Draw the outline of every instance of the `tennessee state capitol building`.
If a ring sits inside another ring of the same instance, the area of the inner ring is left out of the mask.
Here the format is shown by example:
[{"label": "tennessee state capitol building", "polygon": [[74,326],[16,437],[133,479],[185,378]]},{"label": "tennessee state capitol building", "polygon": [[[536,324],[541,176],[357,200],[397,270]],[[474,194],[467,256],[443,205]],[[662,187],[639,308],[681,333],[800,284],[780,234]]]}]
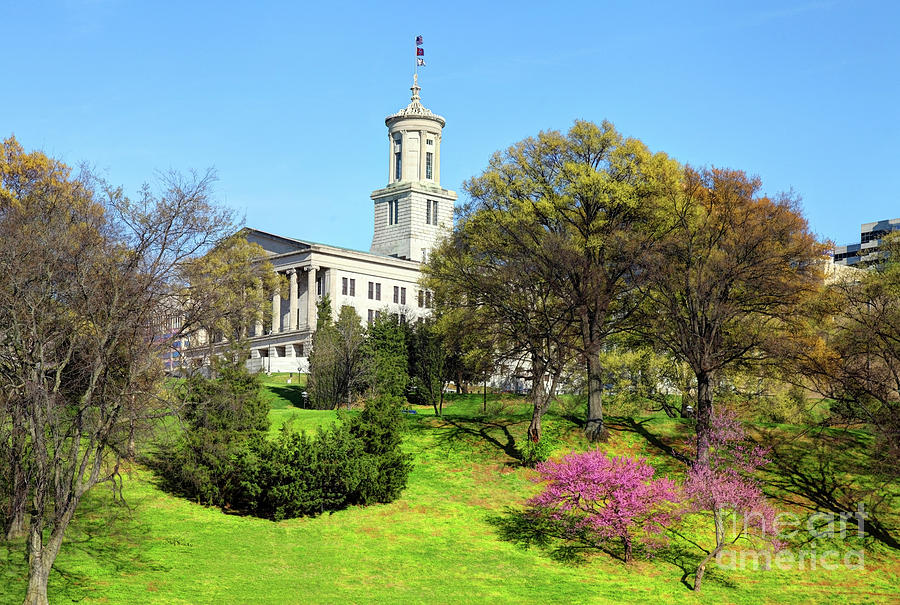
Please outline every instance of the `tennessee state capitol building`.
[{"label": "tennessee state capitol building", "polygon": [[419,287],[421,265],[435,246],[452,228],[455,192],[440,187],[441,139],[445,119],[424,107],[420,99],[420,88],[415,78],[409,105],[385,119],[388,130],[388,184],[370,193],[374,208],[374,232],[369,252],[341,248],[250,229],[244,230],[247,240],[261,245],[277,273],[286,275],[289,285],[287,297],[273,294],[270,318],[251,328],[249,340],[251,357],[248,363],[252,371],[308,372],[308,355],[316,321],[317,303],[325,295],[329,295],[335,319],[342,306],[352,306],[364,321],[372,321],[379,312],[401,313],[414,318],[429,313],[432,295]]}]

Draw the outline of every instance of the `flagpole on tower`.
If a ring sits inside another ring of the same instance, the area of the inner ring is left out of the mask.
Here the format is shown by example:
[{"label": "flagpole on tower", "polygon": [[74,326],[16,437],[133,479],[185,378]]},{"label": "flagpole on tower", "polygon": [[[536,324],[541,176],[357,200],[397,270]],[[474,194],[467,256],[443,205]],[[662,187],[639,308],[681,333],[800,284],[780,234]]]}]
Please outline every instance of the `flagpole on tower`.
[{"label": "flagpole on tower", "polygon": [[416,59],[414,78],[414,86],[418,88],[418,66],[425,66],[424,55],[424,49],[422,48],[423,42],[423,35],[418,35],[415,40],[416,44],[416,52],[415,61]]}]

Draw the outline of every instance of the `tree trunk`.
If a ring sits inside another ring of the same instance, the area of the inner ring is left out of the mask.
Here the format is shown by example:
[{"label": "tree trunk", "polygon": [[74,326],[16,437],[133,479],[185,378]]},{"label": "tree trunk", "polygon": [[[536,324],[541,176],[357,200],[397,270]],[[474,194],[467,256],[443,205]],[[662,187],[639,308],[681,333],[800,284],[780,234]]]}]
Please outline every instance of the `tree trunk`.
[{"label": "tree trunk", "polygon": [[26,511],[28,496],[28,486],[21,458],[24,448],[23,437],[24,431],[17,427],[13,427],[13,441],[9,458],[12,489],[9,502],[9,508],[5,525],[3,530],[6,540],[16,540],[26,535]]},{"label": "tree trunk", "polygon": [[[136,457],[136,444],[135,439],[136,421],[133,415],[129,420],[129,430],[126,453],[126,459],[130,461],[134,461]],[[134,401],[134,396],[132,396],[132,404]],[[132,410],[134,410],[134,406],[132,406]]]},{"label": "tree trunk", "polygon": [[44,525],[39,506],[33,514],[33,519],[29,532],[27,547],[27,553],[29,572],[29,580],[27,592],[23,605],[48,605],[47,589],[49,574],[60,550],[66,529],[71,521],[77,508],[80,497],[72,496],[69,500],[67,506],[54,521],[48,540],[44,543]]},{"label": "tree trunk", "polygon": [[589,353],[587,361],[588,395],[588,401],[587,418],[585,426],[585,434],[590,442],[606,441],[607,435],[604,424],[602,402],[602,369],[598,355]]},{"label": "tree trunk", "polygon": [[622,539],[624,547],[624,562],[627,563],[632,559],[632,542],[629,535],[623,535]]},{"label": "tree trunk", "polygon": [[39,569],[33,569],[29,568],[29,580],[26,595],[22,605],[49,605],[47,589],[49,574],[49,569],[45,569],[41,565]]},{"label": "tree trunk", "polygon": [[712,403],[712,393],[711,386],[712,374],[709,372],[700,372],[696,374],[697,380],[697,409],[695,410],[697,438],[696,439],[696,462],[702,464],[707,464],[709,459],[709,439],[711,427]]},{"label": "tree trunk", "polygon": [[724,539],[724,523],[721,514],[721,510],[714,510],[714,519],[716,534],[716,547],[703,560],[698,567],[695,576],[693,591],[700,591],[707,564],[721,552],[725,544]]},{"label": "tree trunk", "polygon": [[7,541],[17,540],[26,534],[25,511],[25,500],[28,498],[24,495],[20,495],[18,486],[15,486],[10,503],[10,509],[4,533]]},{"label": "tree trunk", "polygon": [[442,416],[442,411],[444,399],[444,388],[442,384],[440,395],[439,406],[439,416]]},{"label": "tree trunk", "polygon": [[487,410],[486,407],[487,400],[486,393],[486,384],[487,378],[485,377],[483,385],[483,411],[485,414]]}]

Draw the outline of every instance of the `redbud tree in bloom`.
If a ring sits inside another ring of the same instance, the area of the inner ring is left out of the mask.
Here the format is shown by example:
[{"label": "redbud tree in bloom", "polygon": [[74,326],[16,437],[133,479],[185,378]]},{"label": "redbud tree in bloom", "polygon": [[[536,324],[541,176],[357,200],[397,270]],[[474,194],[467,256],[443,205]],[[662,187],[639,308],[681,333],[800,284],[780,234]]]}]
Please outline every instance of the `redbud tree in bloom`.
[{"label": "redbud tree in bloom", "polygon": [[[706,513],[712,517],[715,533],[716,545],[701,562],[696,571],[694,586],[695,591],[700,590],[703,576],[708,562],[718,556],[727,545],[736,543],[739,539],[753,537],[770,542],[776,549],[781,545],[776,541],[775,510],[768,505],[757,481],[752,478],[752,473],[767,463],[767,449],[749,443],[744,428],[731,411],[723,410],[712,416],[710,430],[710,455],[706,462],[696,462],[688,471],[684,486],[688,512]],[[731,524],[725,518],[731,515]]]},{"label": "redbud tree in bloom", "polygon": [[644,458],[608,457],[603,451],[593,450],[582,453],[571,453],[558,462],[548,461],[537,466],[541,481],[546,483],[542,492],[528,501],[533,512],[545,515],[564,530],[565,537],[576,539],[584,537],[621,540],[626,563],[632,558],[633,543],[637,540],[649,546],[660,544],[659,534],[663,526],[671,520],[677,495],[675,483],[667,478],[654,479],[654,469]]}]

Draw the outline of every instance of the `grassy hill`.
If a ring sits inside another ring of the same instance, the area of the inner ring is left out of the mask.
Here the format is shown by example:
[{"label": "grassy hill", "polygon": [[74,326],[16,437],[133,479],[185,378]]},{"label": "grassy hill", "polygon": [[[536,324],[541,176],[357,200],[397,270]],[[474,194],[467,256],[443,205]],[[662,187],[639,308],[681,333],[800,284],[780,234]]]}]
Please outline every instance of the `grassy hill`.
[{"label": "grassy hill", "polygon": [[[900,552],[890,541],[899,536],[897,510],[888,503],[875,510],[871,536],[820,545],[847,548],[866,544],[865,570],[710,570],[700,595],[693,594],[682,581],[703,554],[692,540],[708,546],[710,535],[699,531],[676,539],[654,558],[626,564],[602,551],[587,551],[564,561],[552,546],[526,548],[509,539],[516,511],[535,490],[534,472],[521,466],[517,458],[530,413],[521,399],[493,396],[483,414],[480,396],[449,397],[442,420],[423,406],[407,416],[406,449],[413,454],[415,466],[403,496],[395,503],[340,511],[319,517],[276,522],[231,515],[178,498],[157,489],[153,476],[139,465],[124,472],[124,503],[115,502],[111,491],[101,487],[89,495],[70,531],[50,580],[51,603],[594,603],[627,602],[703,603],[860,603],[897,602]],[[766,478],[770,494],[780,507],[799,512],[841,507],[859,498],[896,493],[897,486],[880,484],[866,474],[865,433],[828,431],[814,435],[794,426],[761,426],[757,436],[774,445],[779,461]],[[663,472],[678,474],[682,466],[669,451],[691,432],[686,421],[650,416],[635,419],[611,418],[611,441],[603,446],[612,452],[647,456]],[[266,381],[274,430],[285,422],[305,430],[334,421],[335,413],[296,409],[298,386],[276,375]],[[0,605],[19,603],[24,592],[25,568],[21,550],[0,546]],[[555,408],[549,413],[545,429],[561,442],[556,454],[589,447],[580,435],[574,410]]]}]

